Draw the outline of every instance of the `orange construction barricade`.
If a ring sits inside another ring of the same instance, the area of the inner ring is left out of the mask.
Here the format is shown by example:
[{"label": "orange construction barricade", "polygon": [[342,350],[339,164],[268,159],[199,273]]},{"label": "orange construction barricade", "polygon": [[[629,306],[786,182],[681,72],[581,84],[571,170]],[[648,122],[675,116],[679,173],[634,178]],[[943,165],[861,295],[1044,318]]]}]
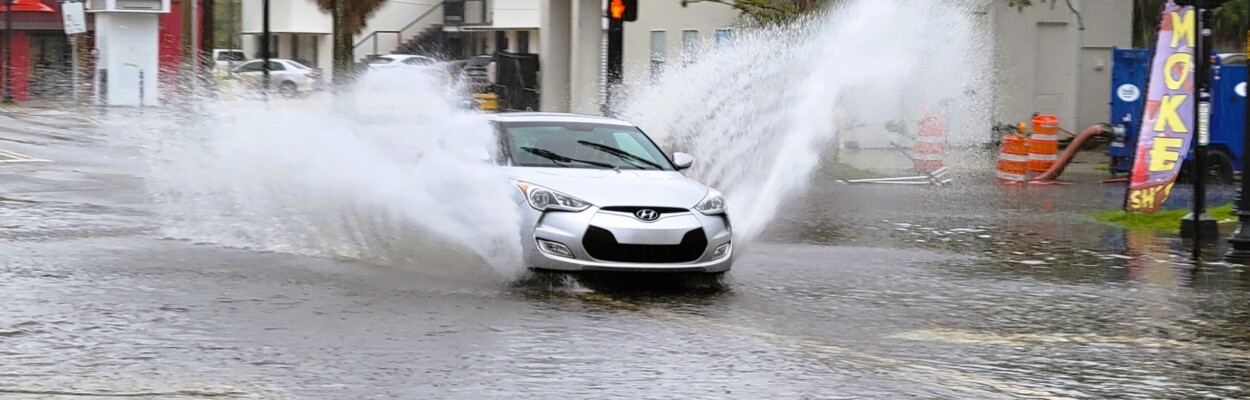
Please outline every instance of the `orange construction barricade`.
[{"label": "orange construction barricade", "polygon": [[1026,182],[1030,162],[1028,146],[1025,138],[1017,133],[1003,138],[997,165],[997,172],[996,176],[999,180],[1007,182]]},{"label": "orange construction barricade", "polygon": [[1028,142],[1028,170],[1038,172],[1044,172],[1050,169],[1057,161],[1059,148],[1058,141],[1059,132],[1058,120],[1054,115],[1039,115],[1033,118],[1032,125],[1033,130]]},{"label": "orange construction barricade", "polygon": [[914,146],[914,163],[917,170],[924,173],[931,173],[943,167],[943,156],[944,150],[942,121],[938,117],[929,116],[920,120],[918,137]]}]

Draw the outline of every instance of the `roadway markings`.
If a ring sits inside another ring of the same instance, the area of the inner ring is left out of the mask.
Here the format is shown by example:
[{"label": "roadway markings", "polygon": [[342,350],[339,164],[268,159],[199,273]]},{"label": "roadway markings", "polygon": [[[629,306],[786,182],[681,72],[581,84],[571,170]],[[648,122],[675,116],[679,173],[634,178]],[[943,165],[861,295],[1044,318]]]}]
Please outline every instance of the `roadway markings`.
[{"label": "roadway markings", "polygon": [[894,368],[894,375],[920,383],[986,397],[1016,398],[1023,397],[1052,400],[1074,400],[1074,398],[1050,392],[1033,389],[989,378],[953,370],[917,364],[907,361],[847,349],[806,338],[784,335],[732,324],[700,316],[675,312],[618,300],[597,293],[572,293],[571,295],[582,300],[645,313],[678,321],[695,323],[765,340],[784,343],[828,355],[838,356],[840,361],[846,362],[856,367]]},{"label": "roadway markings", "polygon": [[1203,352],[1231,359],[1250,360],[1250,352],[1241,350],[1170,339],[1122,336],[1105,336],[1089,334],[1038,333],[1032,334],[1000,334],[971,332],[948,329],[930,329],[899,333],[886,337],[892,339],[980,345],[1019,345],[1039,343],[1067,343],[1087,345],[1104,345],[1108,344],[1125,345],[1152,348],[1177,349]]},{"label": "roadway markings", "polygon": [[0,163],[8,163],[31,162],[51,162],[51,160],[41,159],[29,156],[11,151],[0,149]]}]

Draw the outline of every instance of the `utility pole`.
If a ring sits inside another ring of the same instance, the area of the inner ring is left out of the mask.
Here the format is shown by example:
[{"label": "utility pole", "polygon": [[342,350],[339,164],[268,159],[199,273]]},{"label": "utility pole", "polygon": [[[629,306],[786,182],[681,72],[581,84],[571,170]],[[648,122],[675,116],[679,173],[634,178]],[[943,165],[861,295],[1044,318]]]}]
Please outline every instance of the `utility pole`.
[{"label": "utility pole", "polygon": [[1218,224],[1216,220],[1206,213],[1205,179],[1207,174],[1206,165],[1209,147],[1209,126],[1211,105],[1210,86],[1210,72],[1211,58],[1209,49],[1212,34],[1211,27],[1211,9],[1223,1],[1195,0],[1194,9],[1196,16],[1195,20],[1196,45],[1194,49],[1195,87],[1196,99],[1193,110],[1194,120],[1197,127],[1197,142],[1194,148],[1194,161],[1192,173],[1194,195],[1192,212],[1181,219],[1181,236],[1193,238],[1192,258],[1200,261],[1202,243],[1204,239],[1219,237]]},{"label": "utility pole", "polygon": [[623,27],[625,21],[635,21],[637,17],[637,0],[609,0],[607,13],[609,21],[608,32],[607,55],[606,59],[607,67],[607,75],[605,93],[605,100],[601,107],[601,113],[609,117],[613,112],[613,94],[617,86],[623,82]]},{"label": "utility pole", "polygon": [[189,58],[191,61],[191,77],[190,84],[192,96],[194,96],[198,88],[198,84],[200,60],[199,23],[199,11],[198,13],[199,4],[198,0],[190,0],[190,5],[189,10],[184,8],[183,13],[189,13],[190,25],[190,33],[188,38],[189,44]]},{"label": "utility pole", "polygon": [[[1231,247],[1225,255],[1225,260],[1233,263],[1244,264],[1250,264],[1250,177],[1243,172],[1240,182],[1240,187],[1237,195],[1235,208],[1239,223],[1238,227],[1234,233],[1228,240]],[[1250,120],[1243,124],[1243,155],[1250,151]],[[1250,101],[1243,101],[1245,115],[1250,116]],[[1250,31],[1247,31],[1246,53],[1250,55]],[[1247,70],[1250,71],[1250,58],[1246,59]]]},{"label": "utility pole", "polygon": [[12,33],[12,7],[15,0],[5,0],[5,25],[4,38],[3,83],[4,91],[2,100],[4,104],[10,104],[14,101],[11,87],[12,81],[10,76],[11,74]]},{"label": "utility pole", "polygon": [[270,77],[270,59],[271,55],[270,50],[271,39],[270,24],[270,0],[263,0],[262,29],[262,56],[263,60],[262,65],[263,76],[262,83],[262,94],[265,101],[269,101]]}]

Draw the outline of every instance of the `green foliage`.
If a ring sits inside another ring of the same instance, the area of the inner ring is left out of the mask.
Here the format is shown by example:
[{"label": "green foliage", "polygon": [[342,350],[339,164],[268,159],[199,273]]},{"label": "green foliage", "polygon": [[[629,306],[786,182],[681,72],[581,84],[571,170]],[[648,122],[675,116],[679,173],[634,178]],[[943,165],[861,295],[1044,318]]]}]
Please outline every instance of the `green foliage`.
[{"label": "green foliage", "polygon": [[897,119],[886,123],[885,128],[888,132],[895,133],[905,137],[913,137],[908,127],[907,122],[901,119]]},{"label": "green foliage", "polygon": [[862,169],[840,162],[828,162],[821,165],[820,169],[816,172],[815,176],[822,178],[850,180],[884,178],[888,176],[871,170]]},{"label": "green foliage", "polygon": [[[1115,210],[1103,212],[1094,215],[1094,220],[1121,226],[1129,229],[1150,230],[1174,233],[1179,233],[1180,219],[1189,213],[1189,209],[1179,209],[1175,210],[1163,210],[1152,214],[1148,214]],[[1233,204],[1229,203],[1218,207],[1208,209],[1208,213],[1218,221],[1236,220],[1233,211]]]},{"label": "green foliage", "polygon": [[213,7],[212,16],[214,20],[213,25],[213,41],[215,48],[227,49],[241,47],[240,39],[236,38],[233,44],[230,42],[234,33],[231,29],[237,30],[241,29],[241,12],[242,6],[238,0],[220,0],[213,3]]}]

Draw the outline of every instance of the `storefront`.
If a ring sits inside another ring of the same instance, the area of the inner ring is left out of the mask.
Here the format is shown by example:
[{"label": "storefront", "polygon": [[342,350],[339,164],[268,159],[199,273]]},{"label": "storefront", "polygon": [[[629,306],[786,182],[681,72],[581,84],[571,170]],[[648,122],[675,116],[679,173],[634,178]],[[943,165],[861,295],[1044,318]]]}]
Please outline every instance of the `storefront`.
[{"label": "storefront", "polygon": [[[71,92],[72,57],[69,37],[63,31],[60,3],[56,0],[15,0],[19,4],[26,2],[25,7],[17,9],[12,16],[10,75],[9,79],[14,99],[20,102],[31,101],[59,101],[68,99]],[[183,34],[180,2],[174,0],[171,13],[162,15],[160,19],[160,80],[163,93],[172,91],[175,87],[183,59],[182,50]],[[93,34],[94,25],[92,15],[87,13],[88,32],[79,37],[79,76],[80,94],[92,92],[93,70],[92,56],[94,47]],[[0,7],[0,33],[5,29],[3,7]],[[44,8],[51,11],[23,11]],[[0,92],[4,89],[4,82],[0,79]]]}]

